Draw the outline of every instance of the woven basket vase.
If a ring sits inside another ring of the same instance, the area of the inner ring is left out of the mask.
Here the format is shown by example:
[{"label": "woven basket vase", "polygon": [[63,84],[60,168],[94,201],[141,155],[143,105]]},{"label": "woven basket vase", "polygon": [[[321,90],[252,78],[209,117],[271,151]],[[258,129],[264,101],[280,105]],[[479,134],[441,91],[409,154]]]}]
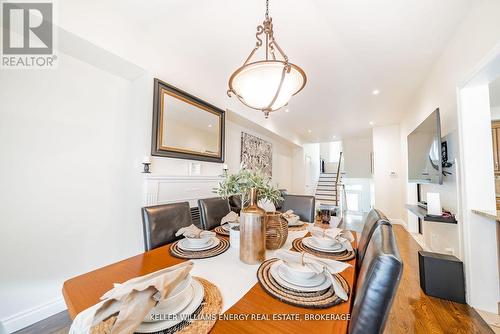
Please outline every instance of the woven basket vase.
[{"label": "woven basket vase", "polygon": [[286,241],[288,236],[288,223],[285,218],[282,217],[282,213],[278,212],[266,212],[267,219],[266,226],[266,249],[272,250],[277,249],[282,247]]}]

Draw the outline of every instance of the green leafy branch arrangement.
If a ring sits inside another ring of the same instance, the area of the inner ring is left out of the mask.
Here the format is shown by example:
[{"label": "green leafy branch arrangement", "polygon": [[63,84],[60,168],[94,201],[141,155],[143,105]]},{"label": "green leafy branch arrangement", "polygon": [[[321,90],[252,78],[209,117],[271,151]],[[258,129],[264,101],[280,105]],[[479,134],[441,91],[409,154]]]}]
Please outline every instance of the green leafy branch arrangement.
[{"label": "green leafy branch arrangement", "polygon": [[281,192],[275,187],[270,184],[270,179],[259,172],[253,171],[246,169],[244,165],[242,165],[239,172],[235,174],[230,174],[226,176],[225,180],[219,183],[218,187],[214,189],[214,192],[224,199],[234,195],[240,195],[242,200],[242,205],[247,205],[249,200],[248,195],[251,188],[257,188],[257,200],[268,200],[276,204],[283,200]]}]

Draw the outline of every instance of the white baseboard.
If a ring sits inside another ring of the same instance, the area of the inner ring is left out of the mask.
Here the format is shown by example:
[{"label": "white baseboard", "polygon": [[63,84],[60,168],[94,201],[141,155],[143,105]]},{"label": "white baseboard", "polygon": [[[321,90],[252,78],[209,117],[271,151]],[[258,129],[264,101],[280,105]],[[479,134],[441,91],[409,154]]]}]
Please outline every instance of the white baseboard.
[{"label": "white baseboard", "polygon": [[49,317],[65,310],[66,306],[62,298],[57,299],[52,301],[27,310],[20,312],[9,317],[0,320],[0,329],[2,324],[4,329],[8,333],[12,333]]}]

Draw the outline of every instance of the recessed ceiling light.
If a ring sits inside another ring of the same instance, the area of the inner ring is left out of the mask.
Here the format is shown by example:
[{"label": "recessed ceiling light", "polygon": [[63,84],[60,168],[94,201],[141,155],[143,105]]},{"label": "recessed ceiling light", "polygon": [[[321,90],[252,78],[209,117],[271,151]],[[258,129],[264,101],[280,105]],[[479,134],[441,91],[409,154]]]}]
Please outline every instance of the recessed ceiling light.
[{"label": "recessed ceiling light", "polygon": [[212,126],[212,124],[208,124],[208,127],[211,128]]},{"label": "recessed ceiling light", "polygon": [[286,112],[288,113],[289,112],[289,108],[286,108],[285,111]]},{"label": "recessed ceiling light", "polygon": [[336,139],[336,135],[334,135],[333,134],[332,139]]},{"label": "recessed ceiling light", "polygon": [[379,95],[380,93],[381,92],[377,89],[376,89],[372,91],[372,94],[375,95]]},{"label": "recessed ceiling light", "polygon": [[370,120],[369,125],[373,126],[371,125],[374,125],[374,123],[375,122],[371,121]]},{"label": "recessed ceiling light", "polygon": [[310,129],[306,130],[309,132],[307,133],[312,133],[312,130]]}]

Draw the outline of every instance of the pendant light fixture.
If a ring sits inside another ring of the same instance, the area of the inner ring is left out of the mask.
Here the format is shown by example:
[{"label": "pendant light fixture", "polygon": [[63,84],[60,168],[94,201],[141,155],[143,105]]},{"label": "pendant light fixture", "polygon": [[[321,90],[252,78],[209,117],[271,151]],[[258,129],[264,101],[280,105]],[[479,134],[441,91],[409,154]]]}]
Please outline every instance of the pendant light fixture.
[{"label": "pendant light fixture", "polygon": [[[269,0],[266,0],[266,8],[265,19],[262,25],[257,26],[256,41],[255,47],[245,61],[243,65],[232,74],[229,80],[229,87],[227,94],[231,97],[233,93],[243,104],[253,109],[261,110],[267,119],[269,113],[277,110],[288,104],[291,97],[301,91],[306,83],[306,74],[300,67],[290,62],[287,56],[277,43],[274,37],[272,19],[269,15]],[[252,60],[257,51],[264,46],[265,48],[265,58],[261,60]]]}]

